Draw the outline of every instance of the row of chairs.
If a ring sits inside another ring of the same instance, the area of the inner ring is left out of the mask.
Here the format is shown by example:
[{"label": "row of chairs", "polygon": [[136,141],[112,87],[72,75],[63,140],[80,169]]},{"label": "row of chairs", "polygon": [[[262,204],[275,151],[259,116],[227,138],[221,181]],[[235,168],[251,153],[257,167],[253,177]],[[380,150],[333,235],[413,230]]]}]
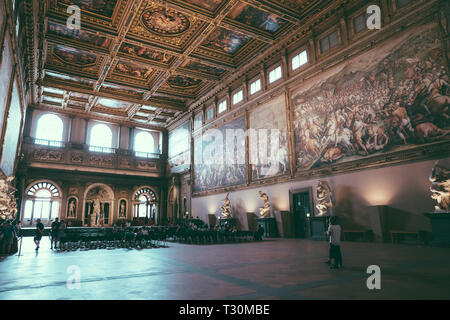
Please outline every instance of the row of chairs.
[{"label": "row of chairs", "polygon": [[110,230],[102,232],[84,232],[84,233],[73,231],[69,229],[66,233],[65,236],[60,238],[59,249],[67,251],[81,250],[102,249],[129,248],[136,248],[140,249],[166,247],[167,245],[166,233],[155,230],[150,231],[147,235],[125,231],[122,230],[114,232]]},{"label": "row of chairs", "polygon": [[254,233],[249,231],[212,230],[200,230],[183,229],[173,232],[169,236],[175,241],[184,243],[197,244],[210,244],[233,243],[248,242],[254,240]]}]

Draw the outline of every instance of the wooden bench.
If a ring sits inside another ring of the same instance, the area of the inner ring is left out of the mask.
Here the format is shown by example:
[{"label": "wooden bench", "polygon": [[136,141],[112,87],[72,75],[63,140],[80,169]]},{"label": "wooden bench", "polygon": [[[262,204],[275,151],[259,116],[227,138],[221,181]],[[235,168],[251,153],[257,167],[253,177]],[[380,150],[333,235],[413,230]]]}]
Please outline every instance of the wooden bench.
[{"label": "wooden bench", "polygon": [[350,235],[360,235],[362,240],[365,241],[369,241],[369,234],[372,232],[369,230],[343,230],[342,235],[343,235],[342,240],[345,241],[350,241],[351,238]]},{"label": "wooden bench", "polygon": [[390,230],[391,242],[394,243],[400,243],[401,238],[405,236],[412,236],[415,238],[416,244],[419,244],[420,237],[419,236],[419,232],[410,231],[398,230]]}]

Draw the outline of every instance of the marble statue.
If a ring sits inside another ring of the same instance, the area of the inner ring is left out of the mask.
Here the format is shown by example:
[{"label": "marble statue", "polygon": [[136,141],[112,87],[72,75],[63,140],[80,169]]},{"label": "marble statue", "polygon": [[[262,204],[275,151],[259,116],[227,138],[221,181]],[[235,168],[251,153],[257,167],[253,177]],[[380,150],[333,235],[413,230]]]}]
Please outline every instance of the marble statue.
[{"label": "marble statue", "polygon": [[231,202],[229,199],[229,193],[225,196],[227,197],[223,200],[222,201],[223,205],[221,206],[220,206],[222,218],[231,218]]},{"label": "marble statue", "polygon": [[429,177],[431,183],[430,190],[432,193],[431,198],[436,200],[437,204],[435,206],[435,212],[449,212],[450,202],[450,170],[439,164],[439,161],[436,161],[434,166]]},{"label": "marble statue", "polygon": [[266,218],[270,217],[271,205],[269,201],[269,198],[267,194],[262,192],[263,191],[259,191],[260,198],[264,201],[264,206],[259,208],[260,214],[260,215],[262,218]]},{"label": "marble statue", "polygon": [[327,215],[333,206],[333,197],[330,186],[329,185],[327,181],[319,181],[318,185],[316,189],[316,194],[318,205],[317,203],[316,207],[319,213],[318,215],[320,216]]}]

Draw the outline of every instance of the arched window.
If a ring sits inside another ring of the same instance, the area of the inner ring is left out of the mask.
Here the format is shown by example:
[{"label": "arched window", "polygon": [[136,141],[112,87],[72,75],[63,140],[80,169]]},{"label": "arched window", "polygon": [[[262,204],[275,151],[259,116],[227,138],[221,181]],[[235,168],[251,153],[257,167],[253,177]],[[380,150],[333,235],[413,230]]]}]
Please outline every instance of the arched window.
[{"label": "arched window", "polygon": [[147,187],[143,187],[137,191],[134,195],[134,218],[145,218],[152,219],[153,222],[156,222],[157,212],[157,198],[155,193],[151,189]]},{"label": "arched window", "polygon": [[37,219],[41,219],[42,222],[45,223],[58,217],[59,213],[61,197],[59,190],[56,186],[49,182],[39,182],[30,187],[26,193],[25,199],[26,197],[23,219],[22,217],[24,223],[27,219],[31,224],[35,224]]},{"label": "arched window", "polygon": [[63,122],[59,116],[52,114],[45,114],[38,119],[36,132],[35,139],[36,144],[53,146],[58,147],[63,147],[63,133],[64,127]]},{"label": "arched window", "polygon": [[96,152],[113,153],[114,151],[112,148],[112,131],[107,125],[103,124],[96,124],[91,128],[90,135],[89,150]]},{"label": "arched window", "polygon": [[135,138],[134,149],[137,157],[144,157],[148,158],[153,156],[151,155],[155,152],[154,147],[154,139],[152,135],[148,132],[144,131],[140,131],[140,132],[136,134]]}]

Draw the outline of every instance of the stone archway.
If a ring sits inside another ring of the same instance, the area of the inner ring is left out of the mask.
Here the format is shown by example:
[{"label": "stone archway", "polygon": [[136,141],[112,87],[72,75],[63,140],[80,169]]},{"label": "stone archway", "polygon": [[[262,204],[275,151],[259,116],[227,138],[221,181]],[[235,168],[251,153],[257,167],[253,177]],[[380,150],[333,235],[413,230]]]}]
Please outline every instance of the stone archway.
[{"label": "stone archway", "polygon": [[86,190],[84,196],[83,225],[91,227],[98,227],[109,226],[113,224],[114,210],[113,204],[114,202],[114,193],[112,189],[108,186],[104,184],[98,183],[89,186]]}]

